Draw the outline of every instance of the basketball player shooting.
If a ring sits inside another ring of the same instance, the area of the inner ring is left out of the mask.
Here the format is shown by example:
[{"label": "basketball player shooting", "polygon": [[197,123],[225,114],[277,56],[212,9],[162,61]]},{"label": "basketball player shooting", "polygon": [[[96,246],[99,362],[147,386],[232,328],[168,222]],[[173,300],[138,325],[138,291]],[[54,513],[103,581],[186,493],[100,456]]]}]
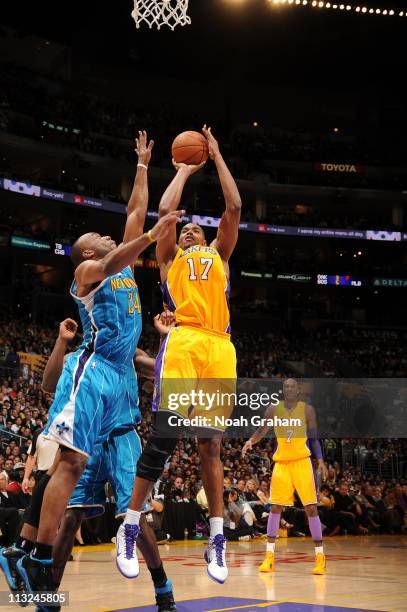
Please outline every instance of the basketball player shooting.
[{"label": "basketball player shooting", "polygon": [[[272,506],[268,519],[267,534],[267,550],[265,559],[258,569],[262,572],[273,572],[275,563],[274,555],[276,538],[278,533],[282,509],[286,506],[293,506],[294,490],[298,494],[307,514],[310,532],[315,544],[315,565],[312,573],[319,575],[326,573],[326,564],[322,541],[322,529],[317,510],[318,493],[314,469],[311,458],[311,451],[318,462],[318,469],[322,471],[323,480],[327,479],[327,469],[323,460],[321,447],[316,435],[317,428],[315,410],[311,405],[298,400],[299,392],[298,383],[293,379],[287,379],[283,385],[284,400],[279,402],[277,406],[271,405],[264,414],[265,419],[296,419],[300,424],[296,426],[281,426],[275,423],[276,448],[273,455],[274,466],[272,476],[270,502]],[[242,449],[242,457],[266,435],[270,428],[267,424],[258,428]]]},{"label": "basketball player shooting", "polygon": [[[229,260],[237,241],[241,210],[241,200],[237,186],[219,150],[219,146],[210,129],[205,126],[203,132],[207,140],[210,157],[215,163],[225,200],[226,207],[220,222],[215,240],[208,247],[203,229],[195,223],[189,223],[182,228],[178,242],[175,227],[157,242],[156,253],[160,271],[164,301],[175,315],[176,323],[161,346],[156,362],[155,395],[153,409],[157,410],[156,419],[146,446],[140,458],[131,502],[124,523],[126,537],[136,543],[142,507],[152,488],[161,475],[166,461],[176,446],[176,429],[172,428],[174,437],[169,437],[168,418],[175,412],[169,410],[166,391],[170,379],[183,390],[196,384],[203,386],[207,383],[213,392],[215,386],[223,391],[234,391],[236,376],[236,353],[230,338],[230,329],[228,299],[229,283]],[[210,535],[206,556],[208,576],[222,584],[228,576],[225,556],[226,540],[223,534],[223,466],[220,459],[221,441],[224,428],[215,426],[214,414],[229,416],[234,406],[214,405],[208,410],[206,405],[182,407],[175,413],[182,418],[206,417],[211,425],[207,429],[201,430],[198,440],[203,485],[207,496],[210,514]],[[189,177],[201,167],[175,163],[177,174],[163,195],[159,209],[160,218],[178,209],[185,184]],[[118,553],[117,562],[120,572],[129,577],[136,577],[139,572],[135,546],[131,557]]]}]

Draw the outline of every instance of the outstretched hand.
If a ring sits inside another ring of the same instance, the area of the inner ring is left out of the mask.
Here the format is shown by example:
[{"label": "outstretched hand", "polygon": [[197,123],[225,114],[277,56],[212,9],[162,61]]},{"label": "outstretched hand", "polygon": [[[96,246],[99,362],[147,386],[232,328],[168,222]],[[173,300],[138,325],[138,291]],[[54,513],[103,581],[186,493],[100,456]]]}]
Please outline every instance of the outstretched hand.
[{"label": "outstretched hand", "polygon": [[218,142],[213,135],[211,129],[211,127],[207,127],[205,123],[202,129],[202,131],[207,140],[208,144],[209,153],[209,157],[213,160],[219,155],[220,155],[220,151]]},{"label": "outstretched hand", "polygon": [[135,140],[136,146],[135,150],[138,156],[138,162],[143,164],[148,165],[151,159],[152,150],[154,145],[154,141],[150,140],[147,147],[147,134],[145,130],[138,132],[139,136]]},{"label": "outstretched hand", "polygon": [[185,210],[176,210],[169,213],[160,218],[158,222],[154,226],[151,230],[151,234],[150,234],[154,241],[156,241],[165,238],[167,235],[182,218],[185,213]]},{"label": "outstretched hand", "polygon": [[157,314],[154,318],[154,326],[160,335],[162,337],[166,336],[171,328],[175,325],[176,320],[174,315],[171,311],[165,310],[161,314]]}]

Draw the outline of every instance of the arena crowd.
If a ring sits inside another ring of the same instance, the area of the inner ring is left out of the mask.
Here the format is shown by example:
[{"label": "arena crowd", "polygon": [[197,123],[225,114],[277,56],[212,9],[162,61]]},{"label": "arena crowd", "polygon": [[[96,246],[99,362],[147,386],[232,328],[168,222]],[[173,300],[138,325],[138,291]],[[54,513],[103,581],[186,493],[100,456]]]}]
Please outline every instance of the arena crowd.
[{"label": "arena crowd", "polygon": [[[387,533],[407,533],[407,444],[405,439],[329,439],[321,440],[329,472],[328,481],[319,482],[320,496],[319,510],[325,535]],[[34,480],[30,480],[24,494],[22,488],[24,469],[34,432],[45,425],[52,397],[41,389],[41,359],[37,369],[25,370],[20,361],[20,354],[46,356],[51,353],[58,329],[43,328],[32,323],[4,317],[0,324],[0,524],[3,540],[9,541],[18,526],[22,512],[28,504]],[[229,539],[248,539],[265,534],[268,513],[273,441],[266,437],[244,458],[240,455],[245,440],[226,438],[223,450],[225,517],[225,533]],[[167,465],[161,479],[156,485],[151,508],[151,516],[159,540],[205,537],[207,530],[207,501],[202,487],[197,446],[194,439],[181,439]],[[262,338],[248,334],[237,334],[235,340],[241,377],[284,377],[291,374],[282,367],[282,357],[298,360],[307,358],[306,351],[290,346],[290,341],[281,334]],[[373,358],[377,347],[388,345],[385,362],[387,376],[406,372],[400,369],[400,355],[394,355],[395,338],[378,333],[367,346],[374,347],[363,354],[370,369],[378,367]],[[282,516],[281,535],[308,535],[306,515],[297,499],[295,507],[286,509]],[[151,420],[151,381],[140,376],[141,406],[143,417],[139,432],[143,442],[147,437]],[[147,328],[142,341],[151,356],[155,354],[157,339],[152,329]],[[339,345],[336,335],[331,336],[338,351],[358,354],[359,348]],[[356,347],[366,339],[364,333],[355,334]],[[107,490],[107,499],[111,499],[111,491]]]}]

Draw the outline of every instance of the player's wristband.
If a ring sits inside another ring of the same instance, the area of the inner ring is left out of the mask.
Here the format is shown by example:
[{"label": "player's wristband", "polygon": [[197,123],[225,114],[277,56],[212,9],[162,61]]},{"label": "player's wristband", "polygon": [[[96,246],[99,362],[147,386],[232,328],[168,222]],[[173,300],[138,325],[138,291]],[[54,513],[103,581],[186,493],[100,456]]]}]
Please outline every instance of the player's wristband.
[{"label": "player's wristband", "polygon": [[151,243],[155,242],[156,241],[154,237],[152,235],[152,230],[149,230],[146,234],[147,237]]},{"label": "player's wristband", "polygon": [[141,167],[145,169],[146,170],[148,170],[148,166],[144,164],[140,163],[139,164],[138,162],[137,167]]},{"label": "player's wristband", "polygon": [[314,430],[309,432],[308,433],[308,437],[310,445],[310,449],[312,454],[317,460],[322,459],[323,459],[323,455],[321,445],[317,437],[316,436],[316,431]]}]

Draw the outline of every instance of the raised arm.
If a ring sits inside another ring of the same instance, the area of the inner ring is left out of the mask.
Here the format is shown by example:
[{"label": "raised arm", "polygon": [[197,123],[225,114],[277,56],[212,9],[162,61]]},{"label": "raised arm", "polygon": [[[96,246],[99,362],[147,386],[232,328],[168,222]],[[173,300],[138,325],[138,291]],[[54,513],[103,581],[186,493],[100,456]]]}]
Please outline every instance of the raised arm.
[{"label": "raised arm", "polygon": [[214,162],[217,170],[226,205],[226,209],[221,218],[216,237],[212,244],[218,251],[223,261],[227,262],[232,254],[237,242],[241,211],[242,204],[240,195],[235,181],[220,152],[219,145],[212,133],[211,128],[203,127],[203,132],[208,141],[209,155]]},{"label": "raised arm", "polygon": [[[159,218],[178,208],[186,182],[191,175],[199,170],[203,167],[204,163],[196,165],[177,164],[173,159],[173,164],[177,171],[176,175],[167,188],[162,197],[159,206]],[[177,248],[176,227],[174,226],[173,230],[169,232],[166,236],[157,242],[156,253],[157,262],[161,266],[169,263],[175,256]]]},{"label": "raised arm", "polygon": [[78,291],[84,287],[87,287],[106,278],[111,275],[117,274],[125,268],[133,263],[145,249],[157,240],[163,238],[169,232],[173,231],[176,224],[186,211],[183,210],[179,211],[174,211],[161,218],[150,231],[143,235],[119,246],[108,253],[103,259],[97,260],[90,259],[83,262],[75,269],[75,277],[78,287]]},{"label": "raised arm", "polygon": [[[248,451],[252,450],[253,446],[258,443],[262,439],[263,439],[268,432],[271,427],[266,424],[256,429],[256,430],[250,438],[245,444],[242,450],[242,457],[244,457]],[[275,405],[271,404],[266,410],[264,414],[263,418],[268,420],[274,418],[275,409]]]},{"label": "raised arm", "polygon": [[127,219],[124,233],[123,242],[125,243],[140,236],[143,232],[148,203],[148,180],[147,175],[148,165],[150,161],[154,143],[151,139],[147,147],[147,135],[146,131],[139,131],[139,136],[136,140],[136,152],[138,156],[138,160],[136,174],[132,191],[127,208]]},{"label": "raised arm", "polygon": [[53,350],[48,360],[43,373],[42,384],[42,389],[48,393],[54,393],[61,373],[63,368],[65,355],[68,344],[76,336],[78,325],[74,320],[68,318],[61,322],[59,328],[59,334],[54,346]]}]

